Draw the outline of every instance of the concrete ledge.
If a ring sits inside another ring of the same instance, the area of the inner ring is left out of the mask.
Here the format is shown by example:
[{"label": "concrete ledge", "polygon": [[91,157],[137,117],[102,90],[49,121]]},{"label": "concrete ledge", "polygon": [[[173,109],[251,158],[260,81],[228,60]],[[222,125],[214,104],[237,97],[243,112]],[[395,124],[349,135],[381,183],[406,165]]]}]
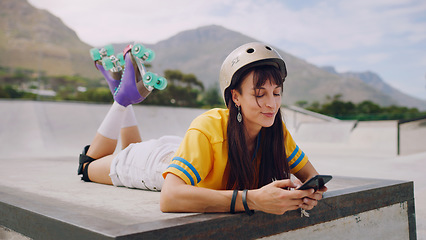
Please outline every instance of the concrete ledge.
[{"label": "concrete ledge", "polygon": [[[195,239],[205,238],[248,239],[265,237],[330,221],[399,203],[406,203],[408,227],[406,239],[416,239],[413,183],[404,181],[335,177],[329,184],[329,191],[319,205],[310,212],[310,218],[302,217],[298,211],[289,212],[281,216],[277,216],[258,212],[250,217],[244,214],[168,214],[168,219],[162,219],[163,213],[157,212],[150,217],[146,215],[142,215],[140,220],[126,219],[125,211],[121,212],[122,216],[116,212],[85,206],[79,203],[77,195],[74,204],[57,199],[6,187],[0,185],[0,213],[0,224],[33,239],[141,239],[176,239],[180,238]],[[139,192],[142,196],[146,194],[155,194],[158,198],[159,193],[103,186],[109,188],[108,194],[113,193],[115,189],[117,194],[124,190]],[[135,204],[135,208],[146,208],[148,199],[139,199],[140,206]],[[110,199],[98,191],[96,197],[98,199]],[[117,223],[116,219],[120,219],[120,223]]]}]

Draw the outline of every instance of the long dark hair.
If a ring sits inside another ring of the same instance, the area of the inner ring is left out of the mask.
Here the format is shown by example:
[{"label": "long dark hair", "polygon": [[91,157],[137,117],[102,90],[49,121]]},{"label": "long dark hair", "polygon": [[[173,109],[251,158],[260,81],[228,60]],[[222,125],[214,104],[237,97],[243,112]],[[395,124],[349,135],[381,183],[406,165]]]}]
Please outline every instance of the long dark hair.
[{"label": "long dark hair", "polygon": [[[261,187],[269,183],[274,179],[289,179],[290,173],[285,151],[282,116],[279,108],[272,126],[261,129],[259,151],[261,151],[261,160],[258,173],[260,175],[256,176],[256,163],[249,154],[245,134],[246,130],[243,124],[237,121],[238,110],[231,98],[229,98],[228,106],[229,110],[229,117],[227,129],[228,148],[229,146],[227,167],[229,174],[227,185],[227,189],[252,189]],[[282,87],[283,83],[279,70],[272,66],[264,65],[251,68],[242,74],[235,85],[234,89],[241,93],[241,85],[242,81],[249,73],[253,72],[253,82],[255,89],[259,89],[268,80]]]}]

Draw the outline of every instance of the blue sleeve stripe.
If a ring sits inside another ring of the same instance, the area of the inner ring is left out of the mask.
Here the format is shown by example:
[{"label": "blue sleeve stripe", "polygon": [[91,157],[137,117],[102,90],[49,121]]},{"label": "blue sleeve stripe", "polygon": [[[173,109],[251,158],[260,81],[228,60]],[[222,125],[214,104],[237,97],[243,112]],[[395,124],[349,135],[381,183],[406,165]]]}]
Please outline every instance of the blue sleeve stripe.
[{"label": "blue sleeve stripe", "polygon": [[191,181],[191,185],[195,186],[194,185],[194,180],[190,174],[183,168],[180,166],[176,164],[171,164],[170,163],[169,168],[173,167],[171,168],[175,168],[179,170],[185,174],[189,179]]},{"label": "blue sleeve stripe", "polygon": [[287,161],[290,162],[295,156],[299,150],[299,146],[297,144],[295,149],[290,156],[291,157],[288,157]]},{"label": "blue sleeve stripe", "polygon": [[292,169],[295,167],[301,162],[305,155],[305,154],[302,150],[302,153],[299,157],[290,167]]},{"label": "blue sleeve stripe", "polygon": [[201,180],[201,178],[198,172],[194,166],[186,160],[183,158],[179,157],[175,157],[171,160],[176,160],[181,162],[191,169],[194,174],[195,175],[197,179],[197,183],[199,183]]}]

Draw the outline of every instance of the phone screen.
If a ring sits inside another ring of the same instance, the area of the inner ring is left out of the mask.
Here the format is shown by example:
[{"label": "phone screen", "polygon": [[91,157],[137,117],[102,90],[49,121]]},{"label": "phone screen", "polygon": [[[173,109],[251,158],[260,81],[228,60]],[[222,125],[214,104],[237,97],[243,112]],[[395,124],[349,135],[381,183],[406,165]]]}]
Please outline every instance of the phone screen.
[{"label": "phone screen", "polygon": [[304,190],[312,188],[316,190],[315,191],[323,187],[326,183],[332,179],[332,176],[330,175],[317,175],[305,182],[302,186],[297,189],[300,190]]}]

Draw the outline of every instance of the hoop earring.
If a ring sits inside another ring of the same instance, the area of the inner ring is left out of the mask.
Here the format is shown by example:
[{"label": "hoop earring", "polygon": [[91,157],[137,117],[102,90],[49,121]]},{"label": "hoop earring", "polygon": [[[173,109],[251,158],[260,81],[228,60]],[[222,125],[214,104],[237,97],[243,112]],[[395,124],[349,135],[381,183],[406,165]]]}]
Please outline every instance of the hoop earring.
[{"label": "hoop earring", "polygon": [[238,109],[237,120],[240,124],[242,121],[242,116],[240,110],[240,106],[239,106],[235,104],[236,108]]}]

